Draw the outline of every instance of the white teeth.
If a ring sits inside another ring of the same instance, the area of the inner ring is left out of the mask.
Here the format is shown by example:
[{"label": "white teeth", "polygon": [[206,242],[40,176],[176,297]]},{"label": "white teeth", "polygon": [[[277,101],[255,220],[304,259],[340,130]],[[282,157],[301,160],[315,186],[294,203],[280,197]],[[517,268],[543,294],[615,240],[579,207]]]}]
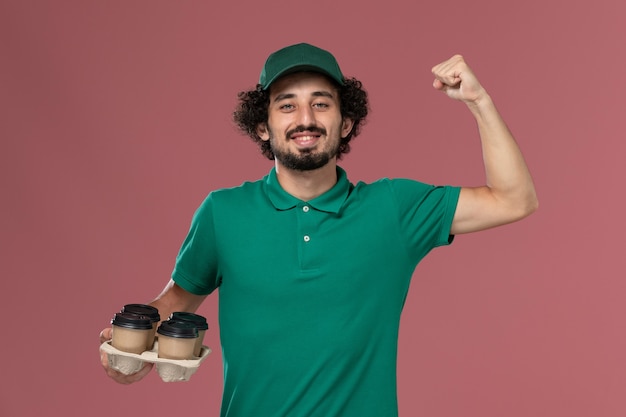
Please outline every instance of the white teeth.
[{"label": "white teeth", "polygon": [[311,140],[315,139],[315,136],[301,136],[297,138],[296,139],[296,140],[305,141]]}]

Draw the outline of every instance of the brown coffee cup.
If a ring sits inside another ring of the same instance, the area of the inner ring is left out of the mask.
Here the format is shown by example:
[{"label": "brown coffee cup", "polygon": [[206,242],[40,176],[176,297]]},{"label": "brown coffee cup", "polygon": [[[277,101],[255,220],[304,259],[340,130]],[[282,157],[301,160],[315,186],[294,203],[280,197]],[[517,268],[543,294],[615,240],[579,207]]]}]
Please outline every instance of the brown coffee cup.
[{"label": "brown coffee cup", "polygon": [[198,338],[198,329],[193,323],[189,322],[173,320],[166,320],[158,327],[157,332],[159,336],[157,354],[159,358],[174,359],[178,360],[191,359],[194,357],[194,350],[196,342]]},{"label": "brown coffee cup", "polygon": [[152,323],[152,330],[147,342],[146,350],[152,350],[154,343],[157,327],[160,320],[160,315],[158,309],[152,306],[144,304],[125,304],[121,310],[122,313],[129,313],[149,317]]},{"label": "brown coffee cup", "polygon": [[124,352],[139,354],[145,351],[151,334],[153,325],[151,321],[148,317],[127,313],[117,313],[111,321],[112,327],[112,334],[111,345],[117,349]]},{"label": "brown coffee cup", "polygon": [[205,334],[209,327],[206,318],[200,315],[194,313],[188,312],[173,312],[168,319],[175,320],[188,321],[194,324],[198,330],[198,338],[195,345],[194,350],[194,356],[198,358],[201,354],[201,351]]}]

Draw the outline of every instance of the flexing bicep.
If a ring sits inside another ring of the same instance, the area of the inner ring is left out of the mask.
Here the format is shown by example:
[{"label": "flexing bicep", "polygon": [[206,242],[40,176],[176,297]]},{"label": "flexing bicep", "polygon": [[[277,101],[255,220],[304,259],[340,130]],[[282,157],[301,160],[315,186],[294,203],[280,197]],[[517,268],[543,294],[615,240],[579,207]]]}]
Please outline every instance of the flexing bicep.
[{"label": "flexing bicep", "polygon": [[480,187],[463,187],[460,192],[459,199],[456,210],[451,229],[451,234],[461,234],[474,232],[491,228],[514,222],[528,215],[528,211],[525,210],[516,205],[511,204],[505,199],[498,198],[487,185]]}]

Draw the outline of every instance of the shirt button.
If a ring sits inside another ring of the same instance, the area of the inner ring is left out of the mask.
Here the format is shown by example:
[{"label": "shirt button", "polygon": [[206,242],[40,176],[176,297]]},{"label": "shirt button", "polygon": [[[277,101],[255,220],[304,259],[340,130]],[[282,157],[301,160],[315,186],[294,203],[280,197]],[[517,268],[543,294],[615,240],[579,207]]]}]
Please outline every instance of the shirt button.
[{"label": "shirt button", "polygon": [[304,212],[308,212],[309,210],[309,206],[304,206],[303,209]]},{"label": "shirt button", "polygon": [[307,235],[305,235],[304,238],[303,238],[305,242],[309,242],[310,241],[310,237]]}]

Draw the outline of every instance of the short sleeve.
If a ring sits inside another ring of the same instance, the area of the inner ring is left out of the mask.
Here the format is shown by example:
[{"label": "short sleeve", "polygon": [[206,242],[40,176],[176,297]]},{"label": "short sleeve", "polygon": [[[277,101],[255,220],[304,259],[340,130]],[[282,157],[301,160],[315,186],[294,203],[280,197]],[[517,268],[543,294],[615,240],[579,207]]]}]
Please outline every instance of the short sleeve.
[{"label": "short sleeve", "polygon": [[433,248],[451,244],[454,237],[450,232],[460,192],[460,187],[444,186],[436,186],[405,179],[396,179],[389,182],[390,186],[397,208],[400,228],[407,241],[409,251],[413,257],[420,259]]},{"label": "short sleeve", "polygon": [[218,261],[218,255],[215,234],[212,197],[210,193],[194,214],[189,231],[183,243],[177,256],[172,278],[180,287],[194,294],[205,295],[214,291],[219,286]]}]

